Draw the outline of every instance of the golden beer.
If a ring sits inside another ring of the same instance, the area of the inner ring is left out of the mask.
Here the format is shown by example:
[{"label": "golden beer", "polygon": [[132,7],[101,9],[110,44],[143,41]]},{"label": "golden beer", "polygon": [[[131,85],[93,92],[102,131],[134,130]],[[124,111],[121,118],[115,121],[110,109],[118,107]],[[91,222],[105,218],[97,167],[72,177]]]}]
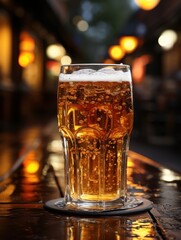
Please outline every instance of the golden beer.
[{"label": "golden beer", "polygon": [[121,77],[117,78],[120,72],[116,72],[109,77],[108,72],[99,78],[99,74],[91,75],[81,74],[79,79],[79,74],[68,74],[70,78],[66,78],[65,74],[60,74],[58,89],[58,125],[64,148],[65,156],[66,194],[71,201],[86,201],[90,202],[99,201],[113,201],[121,198],[125,199],[126,195],[126,181],[127,153],[129,145],[129,139],[133,123],[133,113],[132,94],[131,81]]}]

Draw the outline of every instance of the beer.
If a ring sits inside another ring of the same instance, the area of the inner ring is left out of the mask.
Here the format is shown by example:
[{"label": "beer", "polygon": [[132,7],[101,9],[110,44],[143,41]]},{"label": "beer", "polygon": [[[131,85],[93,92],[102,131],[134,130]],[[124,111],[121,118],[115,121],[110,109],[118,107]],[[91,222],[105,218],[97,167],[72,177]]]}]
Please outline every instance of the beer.
[{"label": "beer", "polygon": [[58,86],[58,121],[59,131],[64,145],[65,157],[65,170],[67,190],[66,194],[74,201],[113,201],[125,197],[126,193],[126,157],[128,148],[130,132],[132,131],[133,117],[132,92],[130,79],[115,71],[115,74],[100,74],[96,73],[90,74],[60,74],[60,78]]}]

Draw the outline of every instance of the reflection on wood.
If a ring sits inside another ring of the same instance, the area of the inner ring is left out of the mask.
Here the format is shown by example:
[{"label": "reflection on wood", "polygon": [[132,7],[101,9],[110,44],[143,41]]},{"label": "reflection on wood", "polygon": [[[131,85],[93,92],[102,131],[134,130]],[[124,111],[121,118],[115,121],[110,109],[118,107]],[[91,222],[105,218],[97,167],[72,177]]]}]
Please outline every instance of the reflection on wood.
[{"label": "reflection on wood", "polygon": [[[54,125],[51,124],[45,128],[46,132],[42,129],[33,134],[33,139],[39,139],[39,144],[34,147],[30,146],[30,150],[24,152],[24,157],[23,164],[19,164],[17,168],[12,171],[10,169],[16,162],[19,156],[17,153],[21,153],[24,146],[19,135],[11,135],[5,139],[3,135],[0,135],[0,139],[3,144],[4,149],[0,156],[0,172],[2,177],[7,170],[11,172],[4,178],[1,177],[0,188],[0,239],[69,239],[73,240],[94,239],[111,239],[115,240],[122,239],[179,239],[181,226],[180,221],[181,212],[180,201],[180,196],[181,176],[178,174],[163,167],[152,160],[133,152],[129,152],[128,167],[128,190],[131,195],[140,196],[153,201],[155,207],[150,211],[144,212],[140,214],[124,216],[101,217],[97,218],[89,217],[82,217],[56,214],[43,209],[43,202],[63,196],[64,192],[64,183],[63,179],[64,175],[64,166],[61,145],[59,149],[57,143],[52,149],[52,142],[56,143],[59,139]],[[23,139],[30,143],[31,130],[23,132]],[[30,165],[30,171],[26,166]],[[1,157],[6,155],[6,158]]]}]

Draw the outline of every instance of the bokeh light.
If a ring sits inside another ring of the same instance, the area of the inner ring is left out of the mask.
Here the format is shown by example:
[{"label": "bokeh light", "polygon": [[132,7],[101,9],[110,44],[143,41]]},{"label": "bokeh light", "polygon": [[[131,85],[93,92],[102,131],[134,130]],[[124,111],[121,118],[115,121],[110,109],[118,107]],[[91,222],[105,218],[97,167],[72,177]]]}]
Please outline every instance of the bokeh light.
[{"label": "bokeh light", "polygon": [[60,67],[60,63],[57,61],[55,61],[51,60],[53,61],[49,61],[46,63],[46,67],[48,71],[53,75],[51,76],[58,76],[59,75]]},{"label": "bokeh light", "polygon": [[33,160],[27,164],[25,168],[25,170],[26,172],[31,174],[36,173],[39,169],[40,165],[38,161]]},{"label": "bokeh light", "polygon": [[26,156],[23,163],[25,173],[30,174],[36,174],[40,168],[40,163],[41,153],[37,151],[33,150],[31,150]]},{"label": "bokeh light", "polygon": [[21,52],[18,58],[18,62],[21,67],[25,67],[27,66],[34,61],[35,57],[34,53],[30,52]]},{"label": "bokeh light", "polygon": [[174,171],[172,171],[169,169],[163,168],[161,174],[161,180],[168,182],[178,181],[181,180],[181,177],[177,175]]},{"label": "bokeh light", "polygon": [[164,49],[168,50],[172,48],[176,42],[178,38],[177,33],[175,31],[171,30],[165,30],[160,36],[158,40],[159,45]]},{"label": "bokeh light", "polygon": [[138,39],[136,37],[132,36],[123,36],[125,37],[121,37],[119,42],[122,48],[128,53],[130,53],[134,51],[138,45]]},{"label": "bokeh light", "polygon": [[70,56],[66,55],[61,58],[61,63],[62,65],[71,64],[72,60]]},{"label": "bokeh light", "polygon": [[21,41],[20,42],[20,50],[23,51],[34,51],[35,47],[35,42],[33,38],[27,37],[25,38]]},{"label": "bokeh light", "polygon": [[19,48],[20,52],[18,59],[18,62],[20,66],[24,68],[28,66],[30,63],[34,62],[35,58],[35,41],[32,36],[28,33],[26,32],[22,32],[20,36]]},{"label": "bokeh light", "polygon": [[89,26],[88,22],[84,20],[81,20],[77,22],[77,26],[78,30],[84,32],[88,30]]},{"label": "bokeh light", "polygon": [[135,0],[135,2],[141,9],[146,10],[152,10],[153,9],[159,4],[160,0]]},{"label": "bokeh light", "polygon": [[114,45],[110,47],[108,51],[111,58],[115,60],[120,60],[124,57],[125,53],[123,49],[122,49],[120,45]]},{"label": "bokeh light", "polygon": [[133,81],[137,83],[143,82],[141,81],[144,79],[145,73],[145,66],[151,61],[151,57],[148,55],[143,55],[139,57],[134,60],[132,66],[132,71]]},{"label": "bokeh light", "polygon": [[51,44],[53,45],[49,45],[47,48],[46,52],[47,56],[51,59],[55,59],[59,61],[60,61],[60,60],[66,53],[66,51],[64,47],[60,44]]}]

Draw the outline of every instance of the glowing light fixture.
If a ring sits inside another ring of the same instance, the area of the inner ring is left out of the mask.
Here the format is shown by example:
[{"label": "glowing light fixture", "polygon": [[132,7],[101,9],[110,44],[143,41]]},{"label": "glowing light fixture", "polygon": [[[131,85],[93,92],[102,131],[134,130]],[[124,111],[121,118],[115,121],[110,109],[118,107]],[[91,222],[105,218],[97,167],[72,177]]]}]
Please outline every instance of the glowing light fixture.
[{"label": "glowing light fixture", "polygon": [[157,6],[160,1],[161,0],[135,0],[135,2],[141,9],[146,10],[152,10],[153,9]]},{"label": "glowing light fixture", "polygon": [[18,62],[21,67],[25,67],[27,66],[34,61],[35,56],[34,53],[30,52],[21,52],[18,58]]},{"label": "glowing light fixture", "polygon": [[123,49],[122,49],[120,45],[114,45],[110,47],[108,51],[111,58],[115,60],[120,60],[124,57],[125,53]]},{"label": "glowing light fixture", "polygon": [[134,51],[138,45],[138,39],[136,37],[132,36],[123,36],[125,37],[121,37],[119,42],[121,46],[126,52],[130,53]]},{"label": "glowing light fixture", "polygon": [[160,36],[158,40],[159,45],[164,49],[168,50],[172,48],[177,40],[178,38],[177,33],[175,31],[171,30],[165,30]]},{"label": "glowing light fixture", "polygon": [[53,44],[49,46],[48,45],[46,52],[47,56],[52,59],[56,59],[56,60],[60,61],[60,60],[66,53],[66,51],[64,47],[60,44]]},{"label": "glowing light fixture", "polygon": [[28,163],[26,167],[25,166],[25,171],[28,173],[32,174],[36,173],[39,169],[40,165],[39,162],[35,161],[31,161],[30,163],[29,161],[29,165]]},{"label": "glowing light fixture", "polygon": [[26,32],[22,32],[20,36],[20,41],[19,45],[20,53],[18,58],[18,62],[21,67],[26,67],[35,60],[35,41],[31,35]]},{"label": "glowing light fixture", "polygon": [[40,167],[39,157],[40,157],[36,151],[33,150],[31,151],[27,154],[25,159],[23,163],[25,172],[30,174],[34,174],[37,173]]},{"label": "glowing light fixture", "polygon": [[61,58],[61,62],[62,66],[64,64],[71,64],[72,60],[68,55],[66,55]]},{"label": "glowing light fixture", "polygon": [[35,42],[33,38],[27,37],[23,39],[22,40],[20,43],[20,50],[23,51],[34,51],[35,47]]}]

